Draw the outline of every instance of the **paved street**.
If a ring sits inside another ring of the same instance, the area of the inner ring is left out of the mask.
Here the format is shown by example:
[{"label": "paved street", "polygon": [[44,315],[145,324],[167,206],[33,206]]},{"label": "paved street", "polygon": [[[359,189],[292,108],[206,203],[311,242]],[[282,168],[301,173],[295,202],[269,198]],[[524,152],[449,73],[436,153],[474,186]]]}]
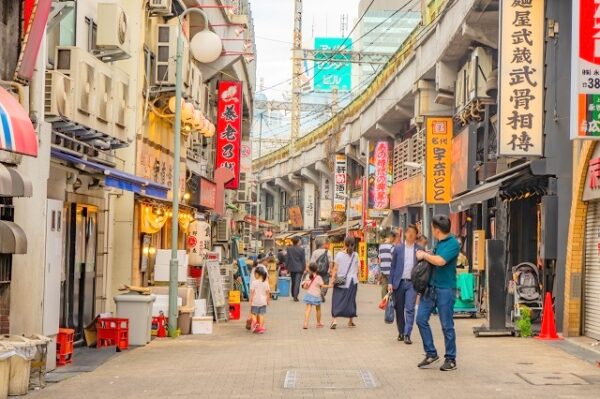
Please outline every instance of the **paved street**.
[{"label": "paved street", "polygon": [[[269,308],[266,335],[255,337],[244,330],[242,321],[216,326],[213,336],[190,336],[174,340],[156,340],[149,346],[129,351],[111,360],[93,372],[82,374],[30,395],[34,398],[81,398],[85,392],[86,399],[115,397],[124,398],[365,398],[403,397],[412,398],[434,397],[447,398],[513,398],[525,395],[529,398],[600,398],[600,368],[572,356],[550,344],[531,339],[513,338],[474,338],[469,330],[481,320],[457,319],[459,354],[457,371],[444,373],[435,368],[431,370],[418,370],[415,365],[423,358],[420,339],[416,330],[413,338],[416,344],[409,346],[397,342],[394,328],[383,323],[383,314],[377,307],[379,288],[361,285],[359,289],[359,310],[358,329],[348,329],[342,324],[336,331],[311,329],[305,331],[301,329],[303,305],[282,297]],[[433,319],[439,349],[442,343],[438,320]]]}]

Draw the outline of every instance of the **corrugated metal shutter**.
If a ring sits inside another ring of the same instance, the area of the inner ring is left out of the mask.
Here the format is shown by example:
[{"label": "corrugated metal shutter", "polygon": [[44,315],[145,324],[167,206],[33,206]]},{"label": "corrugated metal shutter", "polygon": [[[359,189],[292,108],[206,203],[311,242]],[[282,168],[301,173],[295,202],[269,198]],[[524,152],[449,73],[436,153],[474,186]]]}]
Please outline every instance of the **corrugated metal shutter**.
[{"label": "corrugated metal shutter", "polygon": [[593,202],[589,204],[586,228],[586,254],[584,284],[585,299],[584,308],[584,335],[600,340],[600,202]]}]

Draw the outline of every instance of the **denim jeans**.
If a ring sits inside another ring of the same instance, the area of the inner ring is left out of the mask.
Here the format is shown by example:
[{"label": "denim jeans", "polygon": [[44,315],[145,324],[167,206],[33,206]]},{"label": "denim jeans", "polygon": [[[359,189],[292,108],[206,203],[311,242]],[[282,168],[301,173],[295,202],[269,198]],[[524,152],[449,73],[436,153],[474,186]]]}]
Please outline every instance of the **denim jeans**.
[{"label": "denim jeans", "polygon": [[406,280],[402,280],[398,288],[394,290],[394,302],[396,313],[396,318],[398,333],[410,337],[413,327],[415,316],[415,306],[417,295],[411,281]]},{"label": "denim jeans", "polygon": [[451,288],[429,288],[425,294],[421,296],[417,314],[416,322],[422,339],[425,352],[429,357],[437,356],[437,351],[435,346],[431,329],[429,322],[430,317],[436,307],[437,307],[439,317],[444,337],[445,345],[445,358],[455,360],[456,358],[456,336],[453,317],[455,298],[455,290]]}]

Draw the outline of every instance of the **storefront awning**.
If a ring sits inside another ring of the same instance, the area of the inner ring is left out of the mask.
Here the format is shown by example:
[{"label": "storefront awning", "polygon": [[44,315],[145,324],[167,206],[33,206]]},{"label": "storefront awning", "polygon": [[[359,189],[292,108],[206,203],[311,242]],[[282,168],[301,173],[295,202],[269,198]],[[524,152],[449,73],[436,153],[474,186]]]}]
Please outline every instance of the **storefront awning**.
[{"label": "storefront awning", "polygon": [[493,198],[497,196],[504,182],[512,180],[523,173],[517,172],[502,177],[498,179],[484,184],[471,191],[453,199],[450,203],[450,211],[453,213],[462,212],[472,205],[482,203],[482,202]]},{"label": "storefront awning", "polygon": [[2,87],[0,87],[0,149],[19,154],[37,157],[38,153],[38,139],[31,121],[27,113],[15,97]]},{"label": "storefront awning", "polygon": [[295,235],[294,233],[286,232],[275,235],[274,238],[276,240],[281,240],[289,238],[294,235]]},{"label": "storefront awning", "polygon": [[0,197],[31,197],[32,193],[32,183],[27,179],[14,167],[8,167],[0,164]]},{"label": "storefront awning", "polygon": [[25,254],[27,251],[27,239],[25,233],[20,226],[12,222],[6,221],[0,221],[0,254]]},{"label": "storefront awning", "polygon": [[52,156],[58,159],[74,164],[81,164],[106,176],[104,182],[106,186],[133,192],[160,199],[166,199],[169,187],[148,180],[95,162],[90,161],[65,153],[53,148],[51,151]]},{"label": "storefront awning", "polygon": [[[335,229],[330,230],[327,234],[331,236],[345,234],[346,230],[346,225],[343,225]],[[360,227],[360,221],[358,220],[351,220],[353,221],[349,221],[348,230],[354,230]]]},{"label": "storefront awning", "polygon": [[[259,221],[259,228],[274,228],[278,227],[277,225],[261,219]],[[244,221],[254,226],[256,225],[256,217],[251,215],[247,215],[244,217]]]}]

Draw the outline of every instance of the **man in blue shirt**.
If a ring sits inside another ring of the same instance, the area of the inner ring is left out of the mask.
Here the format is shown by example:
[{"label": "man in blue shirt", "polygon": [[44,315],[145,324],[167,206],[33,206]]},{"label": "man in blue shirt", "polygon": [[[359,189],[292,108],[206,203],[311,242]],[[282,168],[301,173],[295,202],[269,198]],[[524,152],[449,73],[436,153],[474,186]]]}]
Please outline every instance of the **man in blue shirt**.
[{"label": "man in blue shirt", "polygon": [[455,296],[457,259],[460,252],[460,245],[456,238],[450,233],[451,227],[450,219],[444,215],[436,215],[432,221],[432,233],[437,242],[432,254],[421,250],[416,252],[417,259],[429,262],[433,267],[430,286],[421,298],[417,314],[416,323],[419,329],[426,355],[425,359],[417,366],[421,368],[426,367],[439,360],[429,322],[430,317],[433,311],[437,307],[445,342],[445,361],[440,370],[447,371],[456,370],[456,336],[453,319]]},{"label": "man in blue shirt", "polygon": [[404,341],[405,344],[412,344],[410,337],[414,322],[416,298],[417,294],[413,286],[411,279],[411,273],[413,268],[417,263],[416,252],[421,248],[416,245],[416,240],[418,232],[415,225],[409,225],[406,231],[405,238],[405,242],[394,247],[391,264],[391,268],[387,290],[393,294],[397,326],[399,335],[397,341]]}]

